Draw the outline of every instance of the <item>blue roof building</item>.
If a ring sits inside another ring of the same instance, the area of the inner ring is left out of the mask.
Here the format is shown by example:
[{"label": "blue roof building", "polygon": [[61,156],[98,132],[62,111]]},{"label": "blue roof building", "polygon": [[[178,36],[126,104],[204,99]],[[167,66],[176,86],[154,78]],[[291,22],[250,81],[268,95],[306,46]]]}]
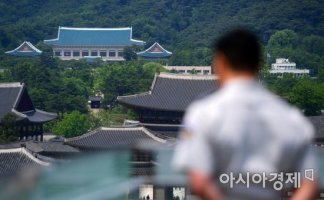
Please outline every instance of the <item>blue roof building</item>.
[{"label": "blue roof building", "polygon": [[43,40],[45,44],[52,46],[54,55],[64,60],[78,59],[82,58],[93,57],[101,57],[102,60],[107,60],[118,61],[124,60],[123,55],[123,51],[126,46],[133,46],[131,45],[141,46],[145,44],[143,41],[132,39],[132,27],[120,28],[81,28],[63,27],[59,27],[58,34],[57,38],[48,40]]},{"label": "blue roof building", "polygon": [[162,59],[170,57],[172,54],[172,52],[168,51],[162,47],[159,43],[155,42],[154,44],[147,49],[141,52],[137,53],[138,56],[144,59]]},{"label": "blue roof building", "polygon": [[14,56],[31,57],[33,57],[41,55],[42,52],[29,42],[28,41],[24,41],[22,44],[15,49],[10,51],[5,52],[6,54]]}]

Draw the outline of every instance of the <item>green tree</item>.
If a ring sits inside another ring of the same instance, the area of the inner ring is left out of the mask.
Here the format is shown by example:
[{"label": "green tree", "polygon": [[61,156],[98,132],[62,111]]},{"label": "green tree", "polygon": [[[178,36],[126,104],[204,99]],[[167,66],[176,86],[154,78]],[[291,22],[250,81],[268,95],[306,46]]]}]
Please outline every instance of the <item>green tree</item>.
[{"label": "green tree", "polygon": [[316,115],[320,115],[321,111],[324,107],[324,85],[323,83],[319,84],[312,80],[308,79],[305,78],[298,81],[298,82],[292,89],[290,95],[290,101],[304,111],[304,114],[308,116]]},{"label": "green tree", "polygon": [[74,111],[72,112],[63,114],[63,118],[55,124],[52,130],[55,134],[61,135],[68,138],[78,136],[83,134],[89,131],[91,127],[91,119],[85,114],[83,114],[78,111]]},{"label": "green tree", "polygon": [[123,56],[126,61],[137,60],[137,54],[135,52],[136,47],[135,47],[128,46],[124,48],[124,54]]},{"label": "green tree", "polygon": [[298,36],[293,30],[285,29],[284,30],[278,31],[270,37],[268,44],[271,48],[292,48],[296,46],[298,41]]},{"label": "green tree", "polygon": [[0,124],[0,142],[6,142],[13,141],[17,140],[18,136],[18,132],[16,128],[16,117],[14,114],[10,113],[8,113],[1,119]]},{"label": "green tree", "polygon": [[119,63],[109,64],[105,64],[100,67],[96,70],[96,74],[95,91],[101,91],[104,95],[105,103],[109,104],[115,100],[117,96],[124,95],[133,94],[149,90],[150,83],[152,82],[154,76],[150,70],[144,70],[142,61],[133,61],[131,62]]},{"label": "green tree", "polygon": [[167,71],[163,66],[162,64],[155,62],[147,62],[149,63],[145,63],[143,66],[143,70],[149,74],[150,76],[154,76],[155,74],[156,73],[161,72],[165,72]]}]

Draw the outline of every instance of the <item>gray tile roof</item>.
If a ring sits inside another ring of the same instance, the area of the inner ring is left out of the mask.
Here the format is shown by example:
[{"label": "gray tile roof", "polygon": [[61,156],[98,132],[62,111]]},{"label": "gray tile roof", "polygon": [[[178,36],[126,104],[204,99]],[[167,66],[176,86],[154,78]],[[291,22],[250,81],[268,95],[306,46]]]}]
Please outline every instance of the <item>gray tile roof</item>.
[{"label": "gray tile roof", "polygon": [[28,111],[19,111],[19,107],[20,103],[24,96],[30,101],[30,99],[26,89],[25,90],[25,85],[18,82],[15,82],[11,83],[0,83],[0,119],[1,119],[8,113],[12,113],[16,115],[17,116],[17,120],[27,119],[28,121],[37,123],[41,123],[53,120],[53,119],[57,118],[57,114],[43,111],[34,108],[34,107],[31,102],[29,107],[28,105]]},{"label": "gray tile roof", "polygon": [[138,121],[129,120],[125,120],[123,126],[124,127],[144,127],[157,136],[163,138],[167,140],[172,140],[178,137],[178,134],[180,130],[183,125],[179,124],[158,124],[146,123],[142,123]]},{"label": "gray tile roof", "polygon": [[160,138],[153,134],[143,127],[134,127],[132,128],[100,128],[83,135],[73,138],[67,139],[65,143],[74,147],[77,147],[81,149],[128,149],[139,146],[143,147],[152,145],[156,145],[167,144],[167,140]]},{"label": "gray tile roof", "polygon": [[155,76],[151,89],[151,91],[145,93],[126,96],[121,96],[117,97],[118,102],[126,106],[134,108],[144,108],[157,110],[176,111],[185,111],[189,104],[195,100],[199,99],[208,95],[214,92],[217,88],[216,79],[214,75],[202,75],[176,74],[162,73]]},{"label": "gray tile roof", "polygon": [[45,153],[75,153],[79,152],[79,150],[71,146],[64,144],[63,141],[50,141],[46,142],[36,141],[18,141],[20,142],[15,142],[11,143],[3,144],[0,145],[0,149],[10,149],[15,148],[24,147],[30,151],[34,153],[40,154]]},{"label": "gray tile roof", "polygon": [[323,141],[324,143],[324,115],[319,115],[321,116],[312,116],[308,117],[308,118],[314,126],[315,130],[315,139],[319,139]]},{"label": "gray tile roof", "polygon": [[79,151],[79,150],[73,147],[68,145],[61,142],[37,142],[37,145],[41,147],[43,151],[41,152],[58,153],[78,153]]},{"label": "gray tile roof", "polygon": [[11,112],[13,108],[14,108],[18,97],[22,91],[22,84],[18,83],[1,83],[0,86],[0,119],[4,117],[7,113]]},{"label": "gray tile roof", "polygon": [[44,167],[49,165],[49,163],[45,162],[42,161],[33,156],[33,155],[23,148],[17,148],[15,149],[1,149],[0,152],[0,177],[15,175],[25,169],[34,168]]},{"label": "gray tile roof", "polygon": [[102,97],[100,96],[89,96],[89,101],[102,101]]}]

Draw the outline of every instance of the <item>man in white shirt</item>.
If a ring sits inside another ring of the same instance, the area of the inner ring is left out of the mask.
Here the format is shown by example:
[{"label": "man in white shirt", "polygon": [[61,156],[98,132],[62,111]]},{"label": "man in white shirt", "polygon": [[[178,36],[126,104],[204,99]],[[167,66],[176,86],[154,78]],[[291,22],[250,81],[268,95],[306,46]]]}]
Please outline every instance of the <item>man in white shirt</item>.
[{"label": "man in white shirt", "polygon": [[[214,68],[219,78],[220,90],[213,94],[192,104],[187,111],[183,122],[184,126],[174,156],[173,163],[175,167],[188,173],[191,189],[195,194],[206,200],[233,199],[260,199],[267,200],[280,199],[281,184],[270,180],[272,175],[276,175],[280,178],[280,172],[284,176],[281,182],[285,184],[287,174],[296,174],[293,172],[299,172],[301,176],[295,180],[293,184],[300,180],[300,185],[294,193],[292,200],[304,200],[313,199],[317,189],[317,182],[303,177],[305,170],[315,170],[315,157],[310,147],[314,132],[313,127],[299,111],[261,86],[256,79],[260,68],[261,49],[257,37],[251,32],[244,30],[234,30],[225,35],[214,44]],[[241,181],[237,180],[240,175]],[[260,183],[256,182],[260,179]]]}]

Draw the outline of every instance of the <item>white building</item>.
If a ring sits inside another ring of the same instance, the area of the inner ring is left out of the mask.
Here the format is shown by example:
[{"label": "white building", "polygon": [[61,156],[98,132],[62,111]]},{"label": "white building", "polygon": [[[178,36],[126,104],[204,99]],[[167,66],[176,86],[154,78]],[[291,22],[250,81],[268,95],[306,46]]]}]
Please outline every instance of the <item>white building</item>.
[{"label": "white building", "polygon": [[208,75],[212,73],[211,66],[164,66],[164,68],[171,71],[175,71],[176,73],[185,74],[190,74],[194,73],[204,75]]},{"label": "white building", "polygon": [[53,55],[63,60],[70,60],[74,59],[77,60],[83,58],[89,59],[94,58],[100,58],[105,61],[124,61],[123,52],[125,47],[135,45],[139,46],[143,46],[145,42],[138,40],[132,39],[132,27],[120,28],[81,28],[63,27],[59,27],[57,39],[44,40],[44,43],[52,47],[53,49]]},{"label": "white building", "polygon": [[292,62],[289,62],[289,59],[282,58],[278,58],[277,57],[276,62],[271,65],[270,74],[272,75],[279,76],[283,76],[283,74],[293,74],[296,76],[302,76],[309,75],[310,72],[309,69],[297,69],[296,67],[296,63]]}]

